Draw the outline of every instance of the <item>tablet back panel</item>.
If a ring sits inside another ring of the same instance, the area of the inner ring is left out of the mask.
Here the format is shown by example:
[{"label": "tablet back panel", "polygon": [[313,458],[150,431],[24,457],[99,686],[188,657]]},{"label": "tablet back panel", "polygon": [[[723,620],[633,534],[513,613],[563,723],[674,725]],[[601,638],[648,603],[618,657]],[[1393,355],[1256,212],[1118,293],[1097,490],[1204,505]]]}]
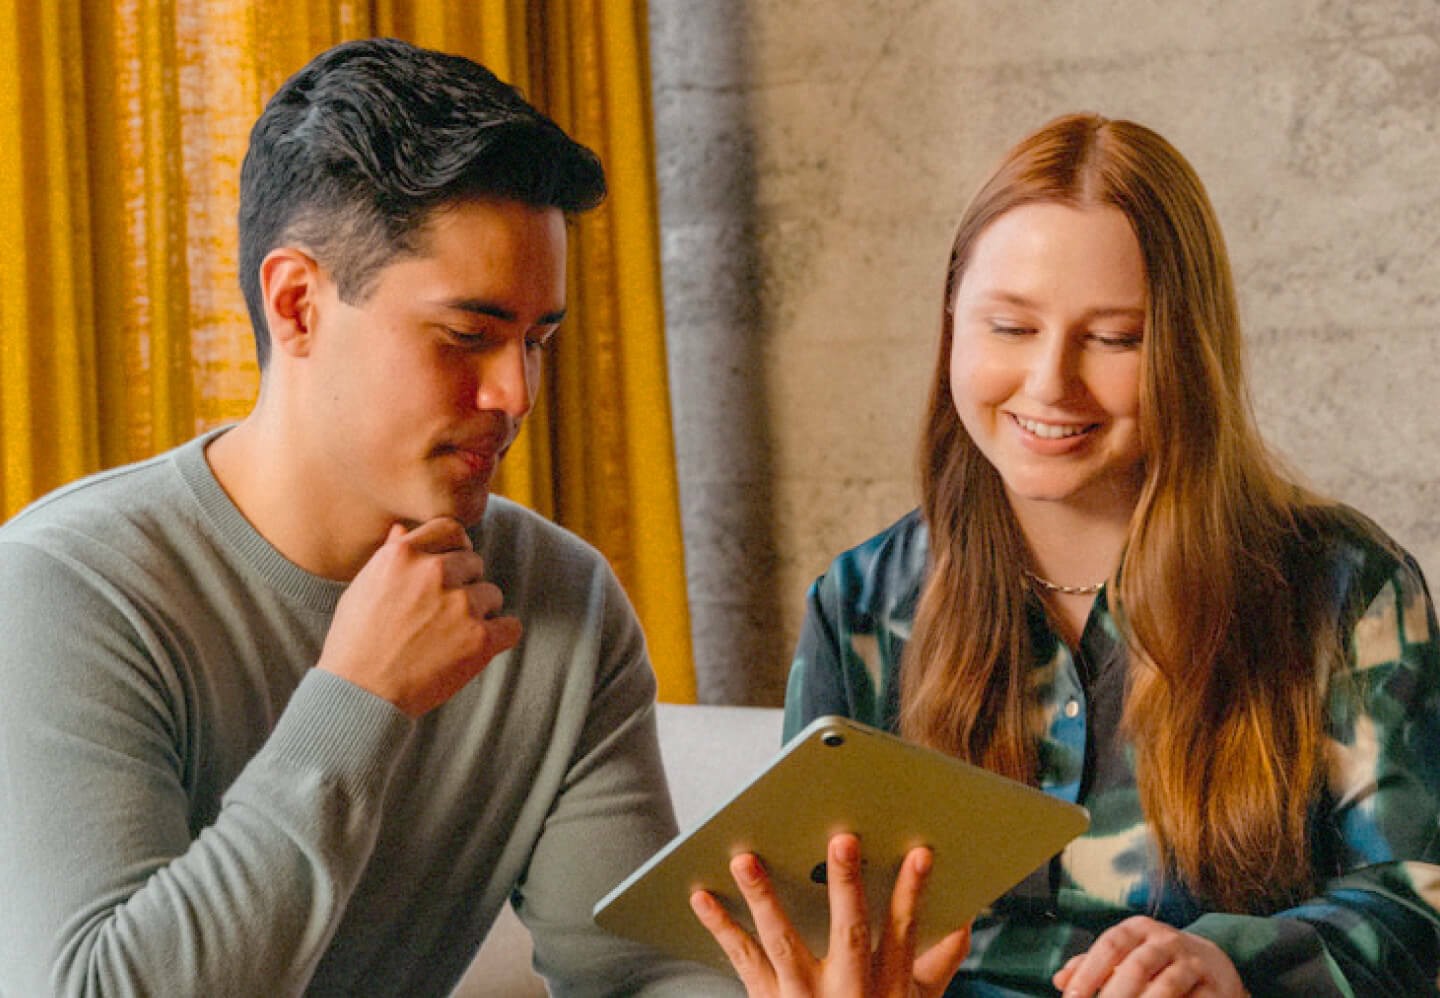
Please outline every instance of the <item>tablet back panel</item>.
[{"label": "tablet back panel", "polygon": [[727,868],[731,857],[747,851],[759,854],[797,929],[817,956],[828,949],[828,901],[823,869],[829,837],[846,830],[860,837],[873,941],[877,939],[899,865],[911,847],[928,844],[935,856],[923,904],[918,936],[920,951],[972,917],[1089,827],[1084,808],[842,717],[818,718],[796,737],[764,771],[693,830],[677,837],[597,904],[594,917],[602,928],[674,955],[730,970],[725,955],[692,913],[687,899],[696,888],[710,890],[742,926],[753,932],[753,922]]}]

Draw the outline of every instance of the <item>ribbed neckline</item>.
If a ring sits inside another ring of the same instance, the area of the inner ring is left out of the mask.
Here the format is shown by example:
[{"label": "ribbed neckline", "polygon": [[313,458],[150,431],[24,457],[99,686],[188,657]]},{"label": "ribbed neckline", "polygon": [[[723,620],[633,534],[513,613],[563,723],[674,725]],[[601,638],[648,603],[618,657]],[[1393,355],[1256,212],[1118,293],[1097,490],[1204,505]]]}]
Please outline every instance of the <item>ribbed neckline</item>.
[{"label": "ribbed neckline", "polygon": [[331,613],[348,584],[317,576],[295,565],[270,544],[244,516],[219,483],[204,455],[207,445],[230,427],[226,426],[203,434],[171,451],[176,467],[225,545],[267,582],[286,597],[318,612]]}]

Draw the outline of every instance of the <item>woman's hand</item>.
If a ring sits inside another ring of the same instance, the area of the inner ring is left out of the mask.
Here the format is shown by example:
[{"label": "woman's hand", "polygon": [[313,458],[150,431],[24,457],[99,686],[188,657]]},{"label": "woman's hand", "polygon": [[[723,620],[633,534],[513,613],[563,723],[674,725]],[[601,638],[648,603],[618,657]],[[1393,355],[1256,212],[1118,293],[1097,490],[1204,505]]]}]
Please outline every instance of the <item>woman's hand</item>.
[{"label": "woman's hand", "polygon": [[830,909],[829,952],[823,961],[811,954],[783,911],[759,860],[752,853],[735,857],[730,868],[756,925],[756,938],[745,932],[707,891],[697,891],[691,898],[692,909],[724,950],[752,998],[819,996],[923,998],[941,995],[970,948],[970,933],[968,925],[943,938],[918,958],[914,954],[917,912],[933,859],[928,848],[912,849],[902,864],[894,887],[889,915],[878,947],[872,949],[861,874],[859,840],[851,834],[832,837],[827,850],[827,880]]},{"label": "woman's hand", "polygon": [[1174,995],[1195,998],[1233,998],[1247,993],[1233,964],[1220,947],[1205,939],[1141,915],[1125,920],[1103,933],[1086,953],[1073,957],[1051,979],[1065,998],[1090,998],[1098,993],[1105,998],[1169,998]]}]

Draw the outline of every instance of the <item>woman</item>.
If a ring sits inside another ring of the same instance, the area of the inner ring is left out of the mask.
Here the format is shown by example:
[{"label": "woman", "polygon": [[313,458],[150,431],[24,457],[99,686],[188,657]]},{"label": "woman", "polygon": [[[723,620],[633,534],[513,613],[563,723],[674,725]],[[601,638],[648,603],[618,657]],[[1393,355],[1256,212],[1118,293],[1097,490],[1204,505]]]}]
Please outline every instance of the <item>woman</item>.
[{"label": "woman", "polygon": [[1223,239],[1206,194],[1188,163],[1158,134],[1132,123],[1079,114],[1052,121],[1012,150],[966,211],[951,253],[939,353],[921,446],[922,508],[838,560],[813,588],[787,695],[786,737],[820,714],[848,714],[1088,806],[1093,828],[975,921],[970,952],[946,994],[1112,995],[1433,994],[1440,957],[1440,655],[1433,607],[1416,564],[1359,514],[1306,492],[1285,476],[1257,438],[1243,374],[1237,307]]}]

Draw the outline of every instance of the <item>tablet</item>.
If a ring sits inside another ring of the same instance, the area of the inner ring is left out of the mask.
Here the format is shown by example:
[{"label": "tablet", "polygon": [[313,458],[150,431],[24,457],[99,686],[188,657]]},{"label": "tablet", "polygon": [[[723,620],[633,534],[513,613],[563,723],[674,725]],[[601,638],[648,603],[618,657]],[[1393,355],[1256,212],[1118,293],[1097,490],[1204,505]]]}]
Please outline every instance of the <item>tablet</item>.
[{"label": "tablet", "polygon": [[1087,829],[1090,815],[1083,807],[848,719],[830,716],[817,719],[795,736],[763,771],[695,828],[679,835],[596,904],[593,917],[600,927],[677,957],[732,970],[724,953],[690,910],[689,898],[695,889],[709,890],[748,932],[755,928],[728,868],[733,856],[751,851],[760,857],[793,924],[817,957],[828,949],[829,911],[825,872],[828,841],[835,833],[852,832],[860,838],[871,939],[878,941],[896,874],[909,849],[924,844],[933,850],[934,863],[922,903],[917,953],[960,926]]}]

